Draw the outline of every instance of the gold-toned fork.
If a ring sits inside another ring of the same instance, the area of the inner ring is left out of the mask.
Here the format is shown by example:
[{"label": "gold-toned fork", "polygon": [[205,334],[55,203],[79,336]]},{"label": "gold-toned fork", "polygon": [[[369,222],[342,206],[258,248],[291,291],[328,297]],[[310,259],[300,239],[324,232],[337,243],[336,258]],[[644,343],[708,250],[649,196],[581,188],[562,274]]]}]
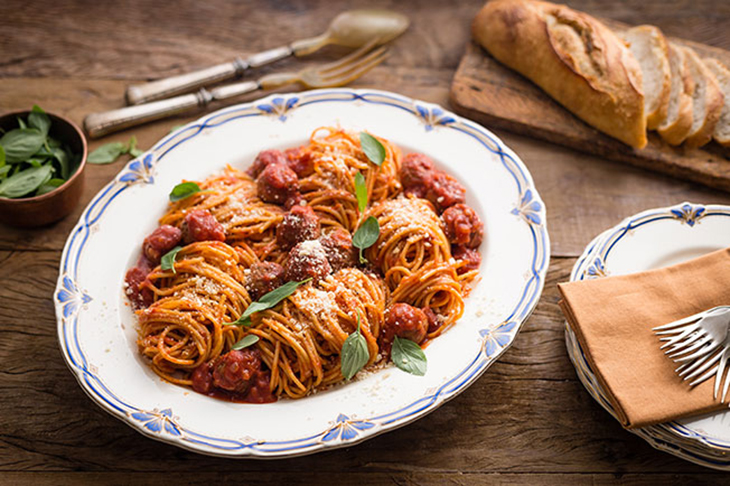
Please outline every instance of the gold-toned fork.
[{"label": "gold-toned fork", "polygon": [[337,87],[347,85],[363,75],[385,60],[387,56],[387,47],[374,48],[378,43],[378,39],[374,39],[366,45],[335,62],[321,66],[305,68],[297,72],[268,74],[254,81],[248,81],[217,87],[209,90],[203,89],[195,93],[140,105],[127,107],[100,113],[93,113],[84,118],[84,127],[90,137],[94,138],[123,129],[209,105],[212,102],[233,98],[259,90],[273,89],[297,83],[308,89]]}]

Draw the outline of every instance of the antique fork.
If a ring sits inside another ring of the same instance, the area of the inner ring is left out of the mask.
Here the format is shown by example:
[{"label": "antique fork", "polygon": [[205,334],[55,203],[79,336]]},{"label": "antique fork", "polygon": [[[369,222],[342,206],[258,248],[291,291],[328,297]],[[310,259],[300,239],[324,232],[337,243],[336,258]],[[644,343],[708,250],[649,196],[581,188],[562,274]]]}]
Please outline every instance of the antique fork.
[{"label": "antique fork", "polygon": [[[665,342],[660,349],[667,349],[665,353],[675,362],[681,364],[675,371],[685,380],[692,380],[689,385],[693,387],[705,381],[714,375],[714,398],[717,399],[721,383],[730,359],[730,306],[718,306],[703,312],[652,329],[656,334],[662,336],[660,340]],[[727,373],[723,382],[721,401],[725,401],[730,385],[730,373]]]},{"label": "antique fork", "polygon": [[273,73],[252,81],[248,81],[221,86],[208,90],[204,88],[195,93],[140,105],[127,107],[100,113],[92,113],[85,118],[84,127],[91,138],[95,138],[119,130],[151,121],[186,112],[198,107],[205,107],[212,102],[236,97],[262,89],[273,89],[292,84],[298,83],[307,88],[324,88],[344,86],[360,77],[382,62],[387,57],[387,47],[383,46],[373,50],[378,43],[378,39],[374,39],[367,44],[339,60],[326,65],[306,68],[298,72],[284,73]]}]

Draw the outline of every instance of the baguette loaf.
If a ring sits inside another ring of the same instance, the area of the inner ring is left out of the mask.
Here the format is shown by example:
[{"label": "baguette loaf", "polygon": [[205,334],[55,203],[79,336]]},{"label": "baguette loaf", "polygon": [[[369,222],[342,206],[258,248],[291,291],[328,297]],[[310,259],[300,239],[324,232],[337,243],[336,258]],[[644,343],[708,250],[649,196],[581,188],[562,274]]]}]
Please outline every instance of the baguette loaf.
[{"label": "baguette loaf", "polygon": [[647,128],[651,130],[656,129],[665,118],[667,114],[671,87],[671,77],[668,44],[663,34],[657,27],[648,25],[641,25],[625,31],[622,36],[629,44],[630,51],[641,67],[643,82],[643,89],[645,97],[645,114],[647,121]]},{"label": "baguette loaf", "polygon": [[716,59],[704,59],[705,63],[712,72],[717,80],[720,87],[724,95],[724,103],[719,120],[714,131],[713,138],[719,143],[725,146],[730,146],[730,71],[721,62]]},{"label": "baguette loaf", "polygon": [[495,0],[486,4],[477,15],[472,26],[473,37],[497,60],[523,74],[578,117],[599,130],[633,147],[642,148],[647,144],[641,69],[623,41],[601,23],[589,16],[560,5],[532,0]]},{"label": "baguette loaf", "polygon": [[714,76],[693,49],[684,47],[684,53],[688,60],[691,74],[696,86],[693,96],[693,118],[692,127],[685,143],[689,147],[698,147],[706,144],[711,140],[724,103],[724,97]]},{"label": "baguette loaf", "polygon": [[657,130],[662,138],[671,145],[679,145],[685,140],[691,129],[693,116],[692,98],[695,88],[694,80],[689,72],[688,62],[681,47],[670,44],[671,87],[670,100],[666,118],[661,123]]}]

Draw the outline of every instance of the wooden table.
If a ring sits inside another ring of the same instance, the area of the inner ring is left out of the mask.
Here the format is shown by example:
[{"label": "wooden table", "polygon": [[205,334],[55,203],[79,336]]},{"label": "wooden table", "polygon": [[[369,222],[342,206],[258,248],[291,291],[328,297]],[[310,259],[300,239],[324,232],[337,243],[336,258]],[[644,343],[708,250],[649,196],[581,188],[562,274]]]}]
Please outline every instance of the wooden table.
[{"label": "wooden table", "polygon": [[[58,348],[52,298],[62,246],[85,204],[122,167],[122,162],[107,166],[89,166],[82,204],[66,219],[42,230],[17,230],[0,225],[0,484],[210,484],[220,482],[367,484],[503,483],[507,484],[624,483],[728,484],[726,475],[694,465],[655,450],[639,438],[623,430],[583,389],[567,357],[555,283],[566,280],[575,259],[594,235],[637,211],[685,201],[730,204],[730,195],[500,131],[499,136],[525,160],[547,205],[553,255],[544,293],[536,311],[505,356],[463,394],[418,422],[350,448],[297,459],[273,461],[233,460],[206,457],[147,439],[101,410],[86,397],[65,365]],[[132,82],[184,72],[320,32],[337,10],[376,5],[410,14],[414,25],[396,45],[388,61],[356,84],[362,87],[376,87],[448,106],[449,83],[469,37],[469,22],[480,6],[480,0],[453,2],[426,0],[411,2],[348,0],[335,7],[328,0],[281,0],[269,4],[138,0],[111,5],[90,0],[69,2],[5,0],[0,22],[0,109],[27,109],[34,103],[80,122],[87,112],[121,106],[124,86]],[[666,33],[730,49],[730,3],[719,0],[638,0],[611,2],[571,0],[574,7],[632,24],[645,22],[659,25]],[[134,133],[144,149],[190,116],[139,128],[103,140],[126,140]],[[328,49],[318,60],[336,58],[342,51]],[[277,68],[294,67],[293,61],[279,64]]]}]

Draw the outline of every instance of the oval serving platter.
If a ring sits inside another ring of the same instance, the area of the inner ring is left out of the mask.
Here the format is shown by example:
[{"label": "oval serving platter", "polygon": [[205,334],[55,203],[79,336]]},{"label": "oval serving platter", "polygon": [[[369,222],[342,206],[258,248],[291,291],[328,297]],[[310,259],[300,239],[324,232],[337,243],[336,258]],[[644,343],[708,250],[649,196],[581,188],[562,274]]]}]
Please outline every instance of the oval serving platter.
[{"label": "oval serving platter", "polygon": [[[61,260],[59,279],[54,295],[60,344],[65,360],[86,393],[100,406],[147,436],[198,452],[223,456],[268,458],[301,455],[335,447],[348,446],[418,419],[466,389],[508,348],[539,300],[549,260],[549,240],[544,207],[529,173],[518,157],[487,129],[435,106],[384,91],[338,89],[276,95],[217,111],[179,129],[162,139],[150,150],[129,164],[93,198],[68,238]],[[367,130],[393,142],[404,150],[425,153],[467,186],[467,202],[477,210],[485,224],[486,239],[481,248],[483,259],[478,283],[466,300],[464,316],[453,328],[427,346],[428,372],[420,378],[390,367],[299,400],[285,400],[263,405],[239,404],[215,400],[160,380],[137,353],[135,320],[121,288],[126,270],[136,261],[142,239],[154,229],[166,206],[169,190],[183,179],[199,180],[230,165],[245,169],[261,149],[284,148],[305,143],[316,128],[327,125],[356,131]]]},{"label": "oval serving platter", "polygon": [[[704,205],[685,202],[675,206],[649,210],[630,217],[595,238],[577,261],[571,273],[571,281],[599,278],[609,275],[621,275],[675,264],[717,250],[730,246],[730,207],[718,205]],[[730,470],[730,412],[719,411],[700,416],[687,418],[630,431],[643,438],[654,447],[698,464],[722,470]],[[613,409],[605,393],[594,374],[573,331],[566,325],[566,347],[580,379],[593,398],[615,417]]]}]

